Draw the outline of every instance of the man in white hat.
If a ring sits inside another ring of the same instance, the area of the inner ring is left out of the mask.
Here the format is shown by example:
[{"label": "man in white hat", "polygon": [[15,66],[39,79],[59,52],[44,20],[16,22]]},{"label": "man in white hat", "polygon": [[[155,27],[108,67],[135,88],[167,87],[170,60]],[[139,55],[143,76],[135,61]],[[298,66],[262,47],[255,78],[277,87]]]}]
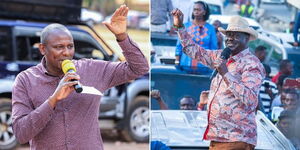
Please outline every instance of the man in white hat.
[{"label": "man in white hat", "polygon": [[257,38],[257,33],[251,28],[246,20],[239,16],[232,17],[226,30],[221,28],[217,29],[221,32],[226,35],[226,47],[230,48],[232,52],[228,60],[221,59],[220,57],[222,50],[213,51],[207,50],[194,43],[191,36],[186,31],[182,23],[183,15],[179,9],[171,11],[174,19],[174,25],[178,30],[178,34],[185,53],[194,59],[196,59],[206,66],[217,69],[218,73],[212,80],[210,91],[208,97],[208,125],[203,137],[206,140],[211,140],[210,150],[229,150],[236,149],[251,150],[255,148],[257,137],[257,133],[255,117],[255,113],[258,102],[258,97],[259,89],[265,76],[265,72],[263,67],[258,58],[249,51],[248,42]]}]

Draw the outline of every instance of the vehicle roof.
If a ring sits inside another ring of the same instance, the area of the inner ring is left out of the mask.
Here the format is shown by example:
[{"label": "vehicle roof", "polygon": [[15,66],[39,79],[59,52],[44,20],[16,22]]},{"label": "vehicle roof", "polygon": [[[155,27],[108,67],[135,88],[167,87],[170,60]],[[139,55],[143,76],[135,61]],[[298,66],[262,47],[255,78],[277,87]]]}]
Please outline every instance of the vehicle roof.
[{"label": "vehicle roof", "polygon": [[[29,22],[21,20],[0,20],[0,26],[7,26],[11,27],[18,26],[33,27],[42,28],[46,27],[46,26],[51,23],[45,23],[33,22]],[[73,26],[69,25],[66,25],[66,26],[69,30],[78,31],[87,32],[83,30],[78,28],[78,27]]]},{"label": "vehicle roof", "polygon": [[[210,15],[210,18],[208,19],[213,20],[217,20],[221,21],[222,24],[228,24],[230,20],[231,17],[233,17],[233,15]],[[250,26],[254,26],[260,28],[258,29],[263,29],[261,25],[256,21],[253,19],[248,18],[244,17],[242,18],[246,19]]]}]

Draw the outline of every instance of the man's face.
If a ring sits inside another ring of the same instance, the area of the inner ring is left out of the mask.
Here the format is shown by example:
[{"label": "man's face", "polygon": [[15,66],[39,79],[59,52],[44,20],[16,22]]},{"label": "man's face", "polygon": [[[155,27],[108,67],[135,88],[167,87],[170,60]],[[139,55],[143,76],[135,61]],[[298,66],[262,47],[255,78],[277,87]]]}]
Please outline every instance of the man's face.
[{"label": "man's face", "polygon": [[284,73],[284,74],[288,75],[292,75],[293,71],[293,65],[290,63],[288,63],[285,68]]},{"label": "man's face", "polygon": [[64,31],[58,30],[53,30],[47,37],[44,43],[40,45],[40,52],[45,56],[46,60],[47,71],[54,73],[60,73],[62,72],[61,65],[62,61],[66,59],[72,59],[74,55],[74,44],[72,36],[68,33]]},{"label": "man's face", "polygon": [[234,55],[238,54],[238,53],[246,48],[247,48],[247,44],[249,40],[249,36],[245,33],[239,32],[227,31],[226,33],[226,37],[225,42],[226,46],[232,50],[232,54]]},{"label": "man's face", "polygon": [[281,102],[284,106],[285,107],[286,106],[285,101],[287,93],[283,92],[282,91],[280,98]]},{"label": "man's face", "polygon": [[262,63],[265,59],[267,54],[265,50],[264,51],[260,51],[255,53],[255,54]]},{"label": "man's face", "polygon": [[193,99],[191,98],[182,98],[180,101],[180,109],[183,110],[195,110],[195,103]]},{"label": "man's face", "polygon": [[283,118],[279,121],[279,125],[278,123],[280,131],[286,136],[290,135],[294,128],[293,125],[293,119],[291,118]]},{"label": "man's face", "polygon": [[193,14],[195,17],[195,18],[199,17],[203,17],[205,14],[206,13],[204,8],[203,8],[202,4],[195,4],[193,8]]},{"label": "man's face", "polygon": [[295,110],[297,109],[299,104],[298,105],[299,101],[298,98],[296,94],[289,93],[285,96],[287,97],[284,99],[286,107],[284,107],[288,110]]}]

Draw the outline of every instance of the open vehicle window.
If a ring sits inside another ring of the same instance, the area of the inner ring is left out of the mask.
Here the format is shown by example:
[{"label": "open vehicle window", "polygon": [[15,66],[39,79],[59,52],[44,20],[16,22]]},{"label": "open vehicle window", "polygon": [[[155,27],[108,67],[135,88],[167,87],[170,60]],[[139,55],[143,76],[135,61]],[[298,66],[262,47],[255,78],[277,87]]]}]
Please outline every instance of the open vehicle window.
[{"label": "open vehicle window", "polygon": [[0,27],[0,61],[8,61],[12,60],[12,54],[11,47],[12,49],[12,44],[11,40],[12,42],[11,29],[8,27]]}]

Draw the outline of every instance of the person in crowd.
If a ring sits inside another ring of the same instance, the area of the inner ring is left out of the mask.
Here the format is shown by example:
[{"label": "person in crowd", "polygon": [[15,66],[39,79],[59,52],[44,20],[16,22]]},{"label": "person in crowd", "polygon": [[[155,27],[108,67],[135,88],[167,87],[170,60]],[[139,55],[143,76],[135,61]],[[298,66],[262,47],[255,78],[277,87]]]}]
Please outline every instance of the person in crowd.
[{"label": "person in crowd", "polygon": [[266,49],[266,47],[265,47],[261,45],[259,46],[257,46],[254,52],[255,55],[260,61],[263,65],[265,69],[266,73],[266,77],[263,82],[262,86],[260,88],[259,96],[261,103],[258,104],[262,104],[263,108],[262,108],[264,113],[270,118],[271,116],[271,105],[273,100],[278,93],[277,87],[275,83],[273,83],[269,77],[270,72],[270,68],[269,65],[265,64],[263,64],[267,54]]},{"label": "person in crowd", "polygon": [[295,128],[295,112],[294,112],[290,110],[285,110],[280,113],[278,124],[277,122],[276,126],[284,135],[284,136],[290,140],[293,139],[294,141],[295,136],[294,132]]},{"label": "person in crowd", "polygon": [[222,33],[218,31],[218,28],[221,27],[222,23],[218,20],[215,20],[213,23],[213,25],[215,28],[216,33],[218,42],[217,43],[218,46],[217,49],[223,49],[223,41],[224,39]]},{"label": "person in crowd", "polygon": [[290,60],[281,60],[279,66],[279,72],[272,78],[272,82],[276,83],[277,84],[279,76],[283,75],[288,76],[292,75],[293,71],[293,66]]},{"label": "person in crowd", "polygon": [[279,78],[277,85],[278,93],[280,93],[276,95],[272,102],[271,106],[271,110],[273,110],[274,107],[282,107],[283,101],[285,100],[286,94],[286,92],[290,89],[285,89],[283,88],[284,80],[289,76],[285,75],[281,75]]},{"label": "person in crowd", "polygon": [[[99,114],[100,100],[101,96],[90,95],[74,92],[74,85],[81,83],[81,84],[94,87],[102,92],[114,86],[122,84],[134,79],[147,73],[149,69],[148,62],[146,58],[138,47],[129,37],[126,32],[127,28],[127,16],[129,8],[123,5],[114,12],[110,22],[104,22],[104,24],[115,36],[126,58],[127,62],[112,62],[100,60],[87,59],[73,60],[75,49],[73,38],[69,30],[64,26],[60,24],[51,24],[45,27],[41,33],[41,42],[39,45],[39,49],[43,57],[40,63],[18,74],[16,78],[12,93],[12,121],[13,131],[16,138],[20,143],[30,143],[30,149],[34,150],[47,149],[55,150],[74,149],[80,149],[103,150],[103,142],[101,137],[98,118]],[[64,73],[62,70],[62,62],[65,60],[72,60],[77,71]]]},{"label": "person in crowd", "polygon": [[[196,102],[192,97],[188,96],[185,96],[180,99],[180,105],[179,103],[180,110],[196,110]],[[160,106],[160,109],[165,110],[169,109],[167,105],[161,97],[160,92],[159,90],[152,90],[151,93],[151,97],[155,99],[156,99]]]},{"label": "person in crowd", "polygon": [[[160,32],[164,33],[171,29],[172,25],[173,25],[172,20],[171,12],[173,9],[172,1],[170,0],[151,0],[151,32]],[[170,27],[167,26],[167,21],[170,20]]]},{"label": "person in crowd", "polygon": [[295,114],[295,131],[294,129],[295,135],[295,140],[293,141],[292,142],[296,149],[296,150],[300,150],[300,130],[298,129],[300,126],[300,109],[298,109]]},{"label": "person in crowd", "polygon": [[295,17],[293,32],[294,41],[293,45],[295,46],[299,46],[300,42],[299,36],[300,22],[300,10]]},{"label": "person in crowd", "polygon": [[[194,4],[192,17],[193,21],[185,23],[184,26],[186,27],[187,31],[192,37],[193,41],[197,44],[207,49],[209,49],[213,50],[217,49],[217,38],[215,30],[213,26],[206,22],[209,18],[210,14],[210,11],[208,6],[205,2],[199,1],[198,1],[194,3]],[[203,72],[211,72],[210,68],[205,67],[195,59],[192,59],[184,53],[183,52],[183,48],[180,42],[179,38],[177,42],[175,55],[176,57],[175,64],[180,66],[180,68],[189,73],[193,73],[195,74]]]},{"label": "person in crowd", "polygon": [[288,34],[293,33],[294,27],[295,22],[293,21],[292,20],[289,24],[288,28],[284,31],[284,32]]},{"label": "person in crowd", "polygon": [[[257,129],[255,115],[258,99],[259,89],[265,77],[265,71],[262,65],[256,56],[251,53],[248,47],[248,42],[257,38],[258,34],[254,29],[250,27],[248,21],[239,16],[233,16],[230,20],[227,29],[219,28],[219,31],[226,35],[225,40],[225,44],[231,51],[227,50],[222,54],[222,50],[211,51],[206,49],[200,45],[195,43],[191,34],[188,33],[188,27],[184,26],[182,20],[183,16],[181,11],[175,8],[172,12],[174,21],[174,25],[178,29],[178,33],[184,53],[190,57],[197,60],[205,65],[215,69],[219,72],[212,80],[209,93],[208,106],[208,124],[203,136],[204,140],[211,140],[209,150],[232,149],[236,149],[253,150],[257,142]],[[224,58],[224,53],[230,54],[228,60],[222,59],[220,55]]]},{"label": "person in crowd", "polygon": [[202,91],[200,95],[199,103],[198,104],[197,109],[200,110],[207,110],[207,105],[209,93],[209,91]]},{"label": "person in crowd", "polygon": [[254,10],[254,7],[252,3],[251,4],[251,0],[246,0],[246,3],[241,5],[240,12],[240,14],[241,16],[251,18],[252,14]]},{"label": "person in crowd", "polygon": [[294,88],[291,89],[287,92],[284,100],[283,103],[284,104],[283,107],[285,110],[290,110],[294,112],[296,112],[300,105],[300,96],[298,90]]}]

